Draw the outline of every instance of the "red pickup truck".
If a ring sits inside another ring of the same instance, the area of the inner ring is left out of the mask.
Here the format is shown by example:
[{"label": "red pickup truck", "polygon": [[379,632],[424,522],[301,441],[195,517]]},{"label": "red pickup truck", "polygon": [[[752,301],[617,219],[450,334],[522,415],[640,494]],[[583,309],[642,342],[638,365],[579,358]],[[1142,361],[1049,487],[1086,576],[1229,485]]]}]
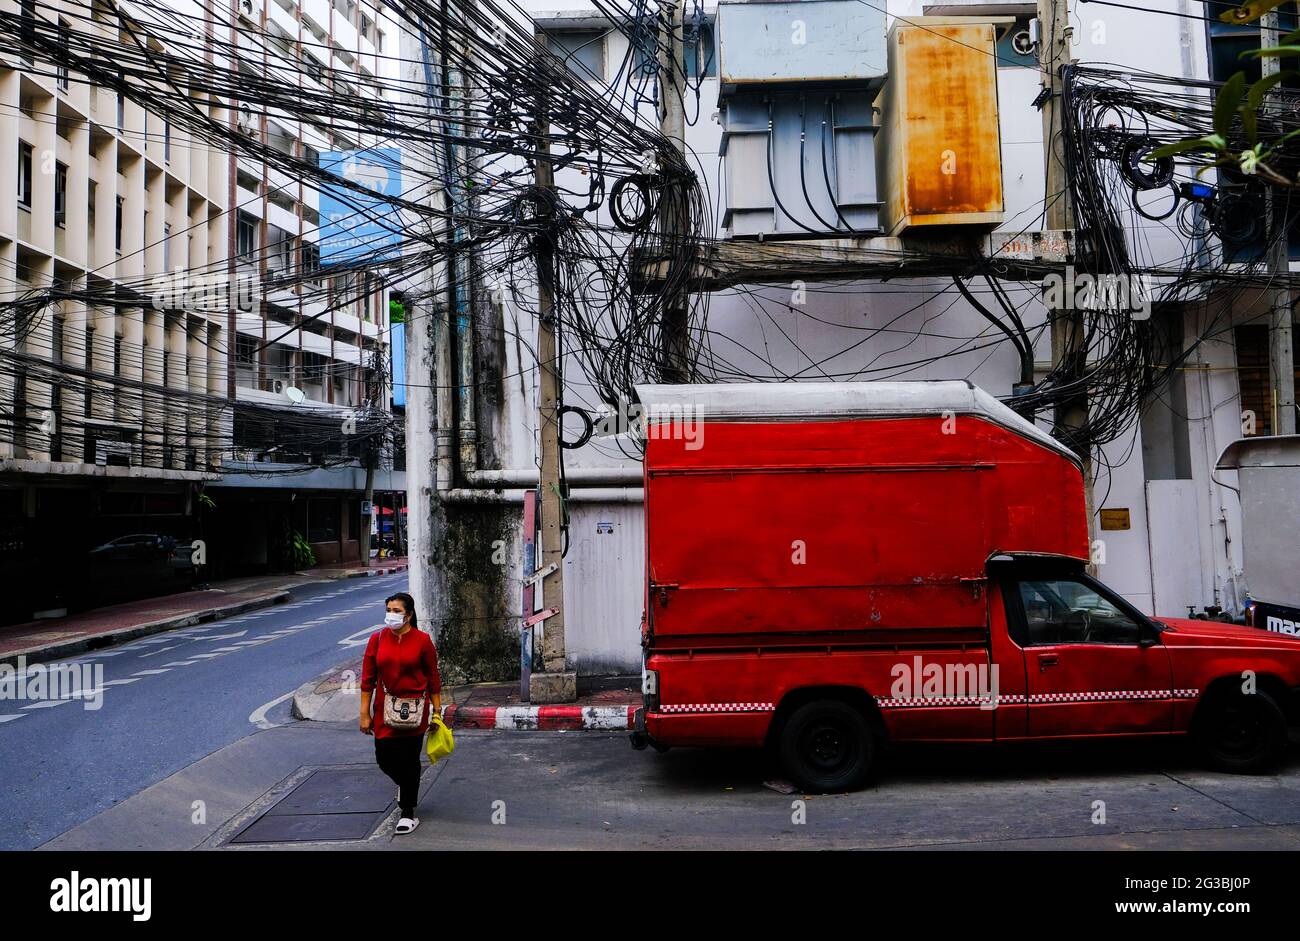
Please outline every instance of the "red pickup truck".
[{"label": "red pickup truck", "polygon": [[1081,468],[1075,456],[1046,433],[970,383],[945,381],[644,386],[637,389],[645,422],[646,589],[644,626],[644,706],[636,716],[633,745],[770,746],[790,778],[808,791],[838,791],[861,785],[887,742],[996,742],[1117,736],[1194,736],[1214,767],[1237,772],[1264,772],[1282,759],[1300,675],[1300,639],[1213,621],[1147,617],[1086,572],[1090,551]]}]

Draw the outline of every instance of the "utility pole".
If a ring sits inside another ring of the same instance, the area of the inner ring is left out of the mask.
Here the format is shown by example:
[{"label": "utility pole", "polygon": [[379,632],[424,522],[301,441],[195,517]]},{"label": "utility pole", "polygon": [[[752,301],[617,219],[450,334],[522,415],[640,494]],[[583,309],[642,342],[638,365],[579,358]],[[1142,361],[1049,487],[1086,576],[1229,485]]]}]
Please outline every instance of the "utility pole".
[{"label": "utility pole", "polygon": [[[541,622],[543,634],[542,655],[543,671],[530,674],[529,697],[532,703],[572,702],[576,700],[576,672],[567,670],[564,627],[563,535],[561,526],[566,494],[562,490],[560,467],[560,379],[554,303],[555,263],[551,226],[541,224],[535,243],[538,290],[538,347],[539,381],[538,404],[540,446],[539,497],[541,513],[541,572],[542,610],[525,620],[525,628]],[[549,101],[544,92],[539,93],[534,131],[538,151],[534,169],[538,188],[555,194],[549,144]],[[538,32],[536,39],[542,50],[546,47],[546,36]],[[549,212],[539,212],[539,223],[550,221]],[[550,203],[539,201],[539,208]]]},{"label": "utility pole", "polygon": [[[1050,230],[1066,230],[1075,228],[1075,214],[1064,157],[1063,136],[1064,112],[1063,101],[1064,83],[1060,68],[1073,60],[1071,49],[1072,28],[1069,22],[1068,0],[1037,0],[1039,68],[1045,96],[1042,111],[1043,141],[1045,154],[1047,199],[1045,225]],[[1073,385],[1082,381],[1086,365],[1083,344],[1085,332],[1083,312],[1068,304],[1067,309],[1049,309],[1052,365],[1065,380]],[[1088,403],[1086,393],[1079,388],[1057,404],[1053,418],[1056,435],[1077,454],[1082,463],[1088,529],[1091,536],[1095,511],[1091,454],[1087,444],[1079,440],[1078,433],[1088,422]],[[1073,297],[1073,286],[1065,285],[1062,297]]]},{"label": "utility pole", "polygon": [[[1293,350],[1293,320],[1290,291],[1286,286],[1270,287],[1267,293],[1270,310],[1270,371],[1273,394],[1271,428],[1274,435],[1296,433],[1295,373]],[[1290,277],[1286,208],[1287,202],[1267,180],[1264,185],[1264,209],[1265,237],[1271,283],[1283,286]],[[1278,11],[1272,10],[1260,19],[1261,48],[1277,46],[1281,35]],[[1261,56],[1262,75],[1266,77],[1280,71],[1280,60],[1273,56]],[[1275,111],[1275,95],[1269,94],[1268,111]]]},{"label": "utility pole", "polygon": [[[660,130],[685,157],[685,126],[683,98],[685,92],[684,49],[683,41],[685,0],[659,0],[657,48]],[[661,346],[663,377],[666,382],[684,383],[690,380],[689,355],[689,309],[685,287],[673,287],[663,299]],[[660,189],[658,216],[664,251],[672,251],[675,243],[685,237],[684,205],[679,201],[668,200],[665,186]]]}]

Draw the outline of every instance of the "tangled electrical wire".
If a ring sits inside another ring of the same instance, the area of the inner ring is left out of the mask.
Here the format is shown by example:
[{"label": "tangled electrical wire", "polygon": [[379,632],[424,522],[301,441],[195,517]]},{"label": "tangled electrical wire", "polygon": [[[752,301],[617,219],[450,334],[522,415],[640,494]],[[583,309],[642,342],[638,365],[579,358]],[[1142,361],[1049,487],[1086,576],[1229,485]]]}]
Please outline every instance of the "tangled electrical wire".
[{"label": "tangled electrical wire", "polygon": [[[229,359],[231,372],[250,356],[263,386],[277,379],[265,351],[392,284],[402,282],[412,308],[449,287],[466,293],[481,277],[503,280],[520,308],[540,317],[536,288],[543,278],[555,287],[553,317],[564,355],[575,355],[609,404],[628,399],[633,384],[694,362],[689,339],[676,338],[683,355],[666,367],[664,331],[689,332],[697,327],[703,302],[686,291],[709,219],[694,172],[683,154],[635,107],[654,98],[658,42],[699,40],[702,7],[697,3],[686,27],[666,25],[672,6],[601,6],[634,39],[614,81],[599,89],[577,74],[567,54],[538,41],[529,15],[516,3],[403,2],[384,11],[419,42],[420,56],[378,55],[404,71],[399,80],[327,67],[307,33],[296,39],[214,7],[204,15],[186,15],[157,0],[142,0],[129,15],[110,0],[89,0],[52,14],[0,15],[0,52],[22,60],[27,71],[106,89],[164,119],[167,132],[184,131],[195,148],[231,154],[288,178],[291,199],[327,192],[346,203],[354,192],[353,216],[392,232],[392,242],[322,268],[302,245],[302,259],[278,265],[281,246],[267,244],[244,252],[237,264],[257,270],[266,294],[294,294],[286,316],[261,315],[267,326],[260,341],[233,354],[234,329],[217,332],[184,304],[166,308],[182,325],[185,337]],[[80,337],[64,336],[58,361],[39,364],[26,352],[63,303],[126,312],[144,310],[153,285],[145,278],[90,278],[30,286],[19,270],[9,299],[0,304],[0,358],[28,393],[49,386],[36,404],[82,394],[115,396],[114,415],[143,427],[181,419],[183,425],[209,428],[212,414],[235,410],[236,435],[204,431],[192,444],[200,452],[235,454],[237,441],[259,440],[280,453],[329,454],[354,442],[328,442],[319,421],[302,420],[325,436],[316,445],[260,433],[273,425],[246,403],[230,403],[222,395],[149,387],[167,355],[127,339],[126,357],[141,363],[137,381],[100,368]],[[271,133],[273,123],[298,123],[351,148],[401,147],[402,193],[381,196]],[[666,290],[654,295],[633,292],[633,265],[658,260]],[[34,417],[17,413],[0,433],[33,446],[41,427]],[[608,197],[612,186],[621,195],[631,187],[645,204],[633,217],[619,211]],[[190,267],[187,277],[220,276],[235,269],[234,258]],[[630,93],[631,117],[610,104],[609,87]],[[664,303],[686,308],[686,321],[665,326]],[[148,414],[161,396],[176,415]],[[282,367],[287,381],[303,377],[303,367]],[[350,365],[329,363],[317,379]],[[554,182],[538,185],[540,166]],[[121,42],[104,42],[106,26]]]}]

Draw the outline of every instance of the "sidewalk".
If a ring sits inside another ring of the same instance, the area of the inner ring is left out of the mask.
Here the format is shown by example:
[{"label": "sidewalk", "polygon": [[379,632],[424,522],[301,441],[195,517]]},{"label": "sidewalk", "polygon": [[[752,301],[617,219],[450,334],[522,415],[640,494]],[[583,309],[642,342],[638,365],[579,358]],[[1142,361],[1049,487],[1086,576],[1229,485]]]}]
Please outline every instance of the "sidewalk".
[{"label": "sidewalk", "polygon": [[0,663],[16,663],[19,656],[32,660],[48,660],[114,645],[159,632],[217,620],[287,601],[293,588],[332,580],[398,573],[407,569],[406,558],[375,560],[369,569],[357,563],[323,566],[295,573],[239,578],[213,583],[209,588],[129,602],[56,618],[0,627]]},{"label": "sidewalk", "polygon": [[[493,729],[517,731],[579,730],[616,731],[632,729],[635,710],[642,705],[639,676],[578,678],[578,700],[573,704],[538,706],[520,700],[518,682],[485,683],[444,688],[443,715],[448,725],[455,729]],[[357,659],[307,682],[296,691],[293,698],[293,717],[300,719],[327,722],[355,722],[359,712],[358,684],[362,669],[361,660]]]}]

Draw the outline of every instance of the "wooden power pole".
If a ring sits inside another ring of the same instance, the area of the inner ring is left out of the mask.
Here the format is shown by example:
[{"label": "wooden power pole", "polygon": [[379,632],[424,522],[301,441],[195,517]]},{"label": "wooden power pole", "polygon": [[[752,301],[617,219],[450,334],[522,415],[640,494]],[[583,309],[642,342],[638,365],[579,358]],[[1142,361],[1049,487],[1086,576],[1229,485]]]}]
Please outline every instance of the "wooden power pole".
[{"label": "wooden power pole", "polygon": [[[540,448],[539,496],[541,519],[540,583],[542,592],[542,610],[524,621],[542,624],[542,672],[532,672],[529,683],[530,701],[538,704],[576,701],[576,673],[567,669],[564,626],[563,534],[561,526],[567,494],[562,492],[560,468],[560,366],[556,333],[554,296],[555,264],[551,227],[542,225],[535,243],[538,290],[538,344],[539,384],[538,401]],[[539,99],[535,127],[538,151],[535,167],[536,184],[541,189],[555,191],[549,148],[549,120],[547,99],[543,94]],[[546,37],[538,33],[537,42],[545,49]]]},{"label": "wooden power pole", "polygon": [[[685,151],[685,124],[683,98],[685,93],[684,48],[683,41],[685,0],[659,0],[657,47],[660,129],[684,157]],[[683,383],[690,381],[689,350],[689,314],[688,297],[684,286],[674,285],[662,300],[661,362],[663,379],[668,382]],[[661,190],[658,214],[664,249],[672,252],[686,235],[683,202],[669,199],[666,184]]]},{"label": "wooden power pole", "polygon": [[[1045,227],[1050,230],[1074,229],[1076,223],[1071,191],[1064,159],[1063,125],[1064,121],[1062,66],[1072,61],[1068,0],[1037,0],[1039,66],[1045,93],[1042,114],[1046,177]],[[1081,383],[1085,369],[1083,312],[1068,303],[1066,309],[1049,309],[1052,365],[1067,383]],[[1071,447],[1082,461],[1088,525],[1091,534],[1094,514],[1093,476],[1090,449],[1078,436],[1088,421],[1088,400],[1080,384],[1056,405],[1053,421],[1057,436]],[[1063,285],[1062,298],[1073,298],[1073,285]]]}]

